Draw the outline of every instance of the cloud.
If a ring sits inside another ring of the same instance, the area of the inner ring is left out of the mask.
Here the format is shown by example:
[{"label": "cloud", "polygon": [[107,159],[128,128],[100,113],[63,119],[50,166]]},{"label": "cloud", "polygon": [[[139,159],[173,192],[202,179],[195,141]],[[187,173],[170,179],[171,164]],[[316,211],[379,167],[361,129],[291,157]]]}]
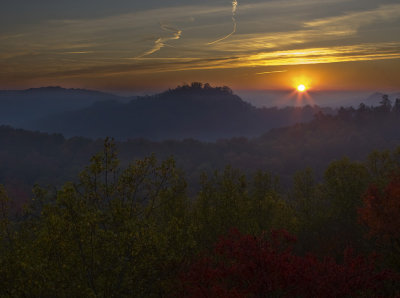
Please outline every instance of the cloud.
[{"label": "cloud", "polygon": [[379,43],[361,44],[346,46],[311,48],[283,51],[278,51],[254,54],[249,56],[245,59],[248,66],[272,66],[295,65],[309,64],[332,63],[356,61],[367,61],[389,59],[396,59],[400,58],[400,42],[390,42],[388,43]]},{"label": "cloud", "polygon": [[[103,52],[107,51],[116,53],[124,51],[132,57],[132,49],[136,49],[137,55],[147,51],[149,36],[153,36],[156,29],[154,25],[161,21],[175,20],[179,24],[192,24],[195,18],[210,17],[216,17],[225,13],[226,7],[217,6],[207,7],[196,5],[188,5],[186,6],[174,7],[146,10],[98,18],[82,19],[65,19],[45,21],[27,26],[20,26],[3,34],[0,33],[0,54],[7,51],[24,50],[47,52],[49,49],[58,50],[67,50],[71,45],[77,45],[77,51],[86,51]],[[182,33],[172,27],[164,26],[163,30],[172,33],[172,39],[177,39]],[[166,42],[163,37],[154,44],[152,48],[157,49],[158,46],[162,47]],[[90,49],[86,48],[86,44],[91,44]],[[81,43],[82,49],[78,48]]]},{"label": "cloud", "polygon": [[[267,50],[297,48],[311,43],[314,47],[316,40],[319,44],[324,41],[325,45],[328,41],[332,46],[336,46],[342,42],[339,41],[357,35],[361,27],[378,22],[385,22],[395,20],[400,18],[400,4],[393,4],[391,5],[384,5],[371,10],[348,13],[342,15],[317,19],[310,21],[303,21],[293,26],[293,30],[277,30],[270,32],[266,32],[238,34],[234,40],[225,41],[224,43],[215,45],[213,49],[220,52],[239,53],[246,53],[250,54],[260,52],[264,52]],[[378,37],[376,31],[373,37],[371,33],[367,36],[360,37],[360,40],[371,42]],[[262,5],[273,5],[270,3],[264,4],[255,4],[250,7],[254,8],[257,7],[261,9]],[[384,37],[386,32],[381,32],[380,38]],[[314,1],[307,1],[310,6]],[[294,5],[295,3],[287,1],[290,4]],[[393,41],[393,35],[389,37]],[[398,40],[397,36],[394,40]]]},{"label": "cloud", "polygon": [[136,58],[142,58],[142,57],[150,55],[158,51],[162,48],[168,45],[165,43],[171,40],[177,40],[181,37],[182,31],[171,26],[161,24],[161,29],[165,31],[165,32],[169,32],[173,33],[173,35],[169,37],[161,37],[156,40],[154,44],[153,48],[152,48],[141,55]]},{"label": "cloud", "polygon": [[347,32],[351,34],[355,34],[361,27],[374,23],[381,21],[388,21],[400,18],[400,4],[393,4],[389,5],[382,5],[375,9],[365,11],[348,13],[343,15],[319,19],[303,23],[305,28],[317,28],[323,31],[332,32],[336,32],[340,31]]},{"label": "cloud", "polygon": [[[294,50],[266,52],[250,55],[243,55],[209,58],[150,58],[131,59],[131,63],[109,63],[108,65],[96,66],[83,66],[68,70],[58,71],[42,72],[41,76],[50,78],[59,77],[63,78],[70,77],[105,77],[123,74],[148,74],[211,69],[225,69],[267,66],[286,66],[308,64],[335,63],[357,61],[368,61],[400,58],[400,42],[395,42],[391,43],[369,44],[360,44],[348,46],[309,48]],[[258,75],[282,72],[286,70],[278,70],[258,73]]]},{"label": "cloud", "polygon": [[226,57],[222,58],[196,58],[174,59],[152,58],[138,58],[140,59],[132,58],[131,60],[136,62],[104,65],[98,66],[93,66],[81,67],[73,69],[60,71],[50,71],[41,73],[40,77],[48,78],[87,77],[105,77],[129,73],[137,74],[156,73],[161,73],[175,71],[184,71],[194,69],[204,69],[225,68],[224,66],[232,63],[239,59],[238,57]]},{"label": "cloud", "polygon": [[[187,5],[147,10],[99,18],[68,20],[56,20],[44,22],[26,28],[20,32],[10,32],[6,35],[1,36],[0,53],[19,51],[32,51],[45,53],[51,50],[61,50],[68,51],[69,44],[76,45],[76,51],[88,51],[99,53],[113,53],[115,58],[124,58],[157,52],[167,44],[168,38],[177,39],[179,30],[167,31],[173,36],[154,38],[154,33],[158,29],[154,25],[163,20],[177,24],[182,31],[188,32],[185,39],[182,49],[190,49],[201,55],[211,51],[219,52],[242,53],[298,45],[319,40],[333,40],[354,35],[362,25],[381,20],[395,19],[399,14],[399,4],[384,5],[374,10],[348,13],[344,15],[317,19],[310,21],[305,21],[314,10],[314,5],[318,6],[339,3],[345,0],[280,0],[241,4],[240,9],[243,16],[241,22],[241,34],[236,34],[235,40],[227,40],[236,30],[235,24],[231,33],[223,38],[224,43],[219,43],[220,39],[210,43],[214,44],[210,49],[200,48],[201,44],[209,40],[212,30],[204,30],[204,26],[214,29],[222,16],[228,13],[225,6]],[[268,20],[282,20],[282,13],[285,13],[285,21],[291,25],[279,24],[273,28],[268,27]],[[234,19],[238,8],[237,2],[233,1],[231,14]],[[245,19],[256,14],[258,19]],[[184,56],[187,52],[177,52],[178,56]],[[85,46],[90,43],[90,47]]]},{"label": "cloud", "polygon": [[[232,11],[228,10],[226,6],[186,5],[142,11],[93,19],[61,20],[48,21],[0,35],[0,74],[22,74],[33,77],[40,76],[94,76],[111,76],[122,73],[145,74],[210,69],[224,69],[257,66],[276,66],[390,59],[400,58],[400,38],[393,33],[398,31],[395,26],[400,16],[400,4],[382,5],[374,9],[341,13],[336,10],[320,9],[325,4],[335,7],[335,3],[344,2],[341,9],[348,6],[345,0],[281,0],[240,3],[240,32],[236,32],[236,17],[239,3],[232,1]],[[214,30],[210,30],[220,24],[221,17],[233,17],[234,27],[230,34],[212,43],[212,47],[204,47]],[[362,27],[376,23],[380,25],[373,34],[366,36],[357,35]],[[172,48],[173,41],[179,39],[180,48]],[[331,16],[321,18],[320,11]],[[392,24],[384,23],[392,20],[397,21]],[[177,27],[165,25],[172,22]],[[235,32],[235,38],[227,39]],[[394,42],[377,43],[382,40]]]},{"label": "cloud", "polygon": [[238,4],[237,0],[233,0],[232,3],[232,14],[233,28],[232,32],[225,36],[219,39],[208,43],[208,45],[212,45],[222,41],[228,38],[234,34],[235,34],[237,29],[236,14]]},{"label": "cloud", "polygon": [[71,51],[69,52],[64,52],[60,54],[90,54],[94,52],[92,51]]},{"label": "cloud", "polygon": [[278,70],[274,71],[268,71],[257,73],[255,74],[259,75],[270,74],[279,73],[283,73],[288,71],[286,70]]}]

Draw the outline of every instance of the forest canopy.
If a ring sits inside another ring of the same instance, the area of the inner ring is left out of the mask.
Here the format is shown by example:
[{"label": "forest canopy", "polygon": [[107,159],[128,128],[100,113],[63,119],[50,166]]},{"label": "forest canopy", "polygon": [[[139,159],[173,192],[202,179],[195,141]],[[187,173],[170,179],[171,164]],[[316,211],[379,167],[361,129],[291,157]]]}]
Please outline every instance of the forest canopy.
[{"label": "forest canopy", "polygon": [[[271,295],[311,297],[326,297],[387,296],[398,294],[400,263],[390,261],[399,253],[395,248],[367,237],[369,229],[374,237],[382,234],[376,221],[368,210],[374,189],[384,191],[383,204],[391,204],[392,190],[398,188],[400,168],[400,148],[394,152],[373,152],[364,163],[343,159],[332,163],[326,168],[322,183],[316,183],[311,169],[296,173],[292,190],[284,191],[275,176],[267,172],[258,172],[251,178],[231,167],[201,177],[201,188],[193,198],[188,196],[185,175],[177,168],[173,158],[159,162],[152,156],[131,162],[127,167],[121,167],[117,157],[115,143],[107,139],[101,152],[91,158],[91,162],[81,173],[77,182],[68,182],[58,189],[35,187],[33,197],[22,213],[14,214],[10,208],[10,200],[4,188],[0,189],[1,222],[0,239],[0,275],[2,296],[99,296],[132,297],[175,296],[202,297],[205,292],[212,297],[219,295],[245,297],[253,295]],[[397,229],[384,229],[382,236],[397,237]]]}]

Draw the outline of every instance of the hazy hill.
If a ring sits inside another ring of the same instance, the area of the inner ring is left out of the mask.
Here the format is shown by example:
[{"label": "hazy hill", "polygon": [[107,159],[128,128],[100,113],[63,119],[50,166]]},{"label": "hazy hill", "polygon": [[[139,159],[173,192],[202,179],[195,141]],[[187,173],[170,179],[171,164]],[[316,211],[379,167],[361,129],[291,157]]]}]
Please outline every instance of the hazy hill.
[{"label": "hazy hill", "polygon": [[274,108],[267,108],[259,109],[244,101],[236,95],[227,87],[218,87],[214,88],[207,84],[194,83],[190,86],[184,85],[157,95],[137,98],[127,103],[113,100],[97,102],[86,108],[76,111],[63,112],[46,117],[36,122],[35,128],[42,131],[62,133],[68,136],[103,137],[112,136],[118,139],[139,138],[147,138],[155,140],[192,138],[202,140],[213,140],[241,136],[252,137],[257,136],[273,128],[311,120],[321,109],[317,107],[291,108],[278,109]]},{"label": "hazy hill", "polygon": [[59,87],[45,87],[41,88],[35,88],[24,90],[4,91],[0,91],[0,124],[6,124],[29,129],[34,120],[56,113],[81,109],[90,105],[97,101],[106,100],[122,100],[117,96],[101,92],[79,89],[66,89]]},{"label": "hazy hill", "polygon": [[[159,142],[142,139],[131,140],[117,143],[119,156],[123,165],[136,158],[142,158],[153,153],[162,160],[174,155],[179,167],[184,170],[192,185],[198,184],[199,174],[204,171],[208,172],[222,168],[229,164],[250,174],[259,169],[279,175],[284,183],[289,183],[293,174],[297,171],[309,167],[314,168],[319,178],[328,164],[333,160],[347,156],[354,160],[362,160],[373,150],[396,149],[400,155],[400,101],[389,111],[382,106],[374,108],[361,107],[357,109],[343,109],[335,116],[319,113],[313,121],[272,130],[256,138],[236,138],[221,140],[214,142],[203,142],[191,139],[179,140],[170,140]],[[9,185],[17,185],[16,189],[29,191],[34,183],[61,183],[76,176],[92,155],[102,149],[102,140],[92,140],[79,137],[66,138],[61,135],[33,132],[7,127],[0,127],[0,182]]]}]

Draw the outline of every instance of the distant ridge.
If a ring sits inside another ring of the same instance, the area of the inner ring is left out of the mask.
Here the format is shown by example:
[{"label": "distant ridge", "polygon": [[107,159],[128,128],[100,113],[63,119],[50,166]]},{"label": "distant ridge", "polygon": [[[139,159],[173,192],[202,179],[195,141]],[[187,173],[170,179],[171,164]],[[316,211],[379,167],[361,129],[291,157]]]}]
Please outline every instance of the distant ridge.
[{"label": "distant ridge", "polygon": [[59,86],[51,86],[47,87],[33,88],[23,90],[0,90],[0,124],[5,124],[28,129],[32,128],[31,124],[38,119],[57,113],[68,111],[78,110],[89,106],[97,101],[103,101],[112,100],[117,101],[126,99],[112,94],[96,91],[81,89],[66,89]]},{"label": "distant ridge", "polygon": [[46,86],[44,87],[30,88],[26,89],[16,90],[0,90],[0,95],[7,94],[24,94],[45,93],[68,93],[83,94],[98,95],[114,97],[119,97],[119,96],[109,93],[101,91],[95,90],[76,88],[66,88],[59,86]]},{"label": "distant ridge", "polygon": [[112,136],[119,139],[144,138],[155,140],[192,138],[210,141],[222,138],[238,137],[242,136],[251,137],[257,136],[273,128],[312,120],[315,114],[322,110],[318,107],[275,109],[260,109],[243,100],[228,87],[212,87],[208,84],[195,82],[190,85],[179,86],[156,95],[139,97],[127,103],[111,100],[93,104],[80,110],[64,112],[45,117],[36,122],[34,128],[42,131],[63,133],[67,136],[82,136],[94,138]]}]

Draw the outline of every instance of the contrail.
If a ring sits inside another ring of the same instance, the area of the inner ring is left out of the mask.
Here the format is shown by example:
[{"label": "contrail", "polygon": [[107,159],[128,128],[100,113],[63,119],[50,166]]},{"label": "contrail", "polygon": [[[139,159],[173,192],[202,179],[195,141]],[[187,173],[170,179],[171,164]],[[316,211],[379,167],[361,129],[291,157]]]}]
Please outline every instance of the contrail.
[{"label": "contrail", "polygon": [[166,46],[169,46],[165,43],[171,40],[177,40],[181,37],[182,31],[178,29],[171,26],[161,24],[161,29],[167,32],[169,32],[173,33],[173,36],[169,37],[161,37],[157,39],[154,43],[154,45],[152,48],[136,58],[142,58],[142,57],[150,55],[158,51],[162,48]]},{"label": "contrail", "polygon": [[219,39],[212,42],[209,42],[208,45],[211,45],[217,43],[226,39],[233,35],[236,31],[237,27],[236,18],[236,14],[238,3],[238,1],[237,0],[233,0],[232,3],[232,13],[233,29],[231,33],[227,35],[222,38]]}]

